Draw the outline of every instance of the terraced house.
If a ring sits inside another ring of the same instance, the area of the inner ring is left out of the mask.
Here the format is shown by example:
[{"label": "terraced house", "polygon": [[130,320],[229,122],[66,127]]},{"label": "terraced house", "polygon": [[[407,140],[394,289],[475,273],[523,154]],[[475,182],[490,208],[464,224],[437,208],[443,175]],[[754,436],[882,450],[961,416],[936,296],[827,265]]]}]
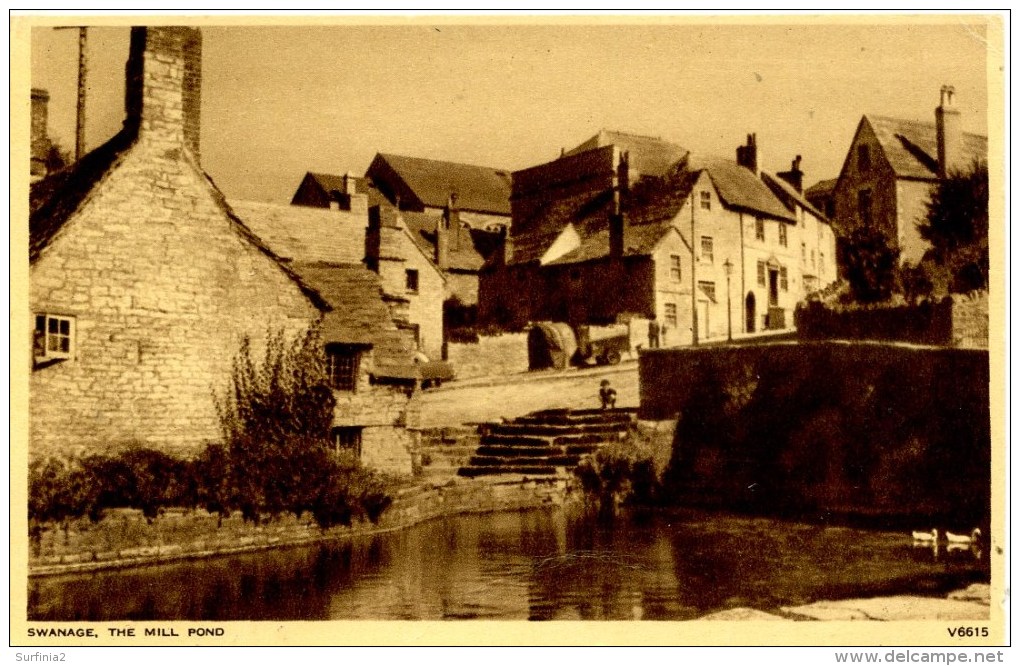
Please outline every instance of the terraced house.
[{"label": "terraced house", "polygon": [[719,159],[698,160],[681,146],[656,138],[604,131],[558,159],[514,174],[513,221],[505,247],[482,270],[480,313],[483,322],[515,328],[534,321],[563,321],[575,325],[628,321],[643,329],[653,318],[661,329],[661,345],[675,345],[792,328],[792,308],[808,293],[835,281],[835,241],[826,217],[803,197],[799,158],[788,172],[773,176],[760,170],[755,135],[737,150],[737,162]]}]

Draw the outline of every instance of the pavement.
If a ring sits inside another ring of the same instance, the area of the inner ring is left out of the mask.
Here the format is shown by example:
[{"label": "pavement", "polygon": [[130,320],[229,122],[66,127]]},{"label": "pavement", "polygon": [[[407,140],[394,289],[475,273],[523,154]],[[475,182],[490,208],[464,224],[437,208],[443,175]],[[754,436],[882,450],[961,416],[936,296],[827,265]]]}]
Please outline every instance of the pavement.
[{"label": "pavement", "polygon": [[426,390],[422,394],[422,428],[449,427],[514,418],[537,410],[560,408],[593,408],[601,406],[598,394],[601,380],[608,379],[617,391],[617,407],[637,407],[639,403],[637,359],[628,359],[615,366],[601,366],[532,372],[496,377],[489,377],[450,382],[437,389]]}]

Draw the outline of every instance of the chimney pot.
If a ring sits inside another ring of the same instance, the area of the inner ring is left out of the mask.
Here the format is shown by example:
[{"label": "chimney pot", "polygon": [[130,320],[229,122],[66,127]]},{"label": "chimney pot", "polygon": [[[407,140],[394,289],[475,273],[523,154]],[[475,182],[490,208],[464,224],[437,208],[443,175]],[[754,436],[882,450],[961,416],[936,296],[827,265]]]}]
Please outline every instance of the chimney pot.
[{"label": "chimney pot", "polygon": [[960,112],[955,107],[953,101],[955,90],[953,86],[943,85],[940,90],[940,106],[935,109],[936,121],[937,155],[939,172],[939,176],[944,178],[952,172],[964,169],[967,165],[963,163],[961,116]]}]

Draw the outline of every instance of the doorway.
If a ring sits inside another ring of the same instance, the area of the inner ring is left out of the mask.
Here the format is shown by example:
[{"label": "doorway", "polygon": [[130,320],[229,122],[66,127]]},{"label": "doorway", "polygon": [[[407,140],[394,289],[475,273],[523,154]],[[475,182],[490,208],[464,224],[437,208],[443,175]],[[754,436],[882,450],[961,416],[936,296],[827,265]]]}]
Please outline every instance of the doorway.
[{"label": "doorway", "polygon": [[756,306],[756,300],[753,292],[748,292],[745,301],[745,330],[747,333],[751,333],[755,332]]},{"label": "doorway", "polygon": [[779,271],[774,269],[769,269],[768,274],[769,290],[768,294],[770,307],[778,307],[778,285]]}]

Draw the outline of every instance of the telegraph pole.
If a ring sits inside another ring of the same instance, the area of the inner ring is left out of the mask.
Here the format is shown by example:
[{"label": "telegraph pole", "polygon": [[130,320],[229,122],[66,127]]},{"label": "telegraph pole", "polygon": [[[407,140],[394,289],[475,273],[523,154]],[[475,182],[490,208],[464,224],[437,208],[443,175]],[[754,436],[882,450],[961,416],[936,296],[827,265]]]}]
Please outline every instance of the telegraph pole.
[{"label": "telegraph pole", "polygon": [[[76,125],[75,159],[76,163],[84,156],[85,148],[85,113],[87,66],[86,52],[87,42],[87,27],[78,25],[77,29],[79,33],[78,46],[77,106]],[[56,27],[55,30],[61,30],[76,29],[72,26],[66,27]]]}]

